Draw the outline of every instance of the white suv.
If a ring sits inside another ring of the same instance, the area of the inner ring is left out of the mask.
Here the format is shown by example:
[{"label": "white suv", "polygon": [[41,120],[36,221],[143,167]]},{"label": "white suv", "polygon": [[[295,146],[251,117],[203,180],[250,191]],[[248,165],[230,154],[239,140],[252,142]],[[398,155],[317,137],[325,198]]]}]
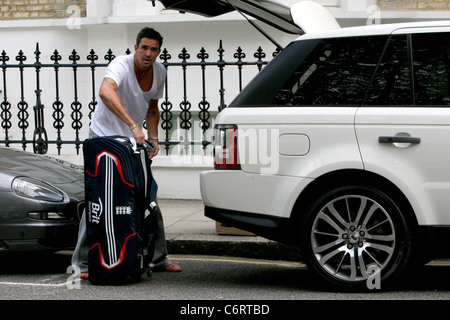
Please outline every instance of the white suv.
[{"label": "white suv", "polygon": [[341,28],[306,33],[293,42],[271,61],[217,118],[215,124],[215,170],[201,173],[201,188],[206,216],[278,241],[300,245],[303,259],[310,269],[331,282],[348,287],[365,287],[369,278],[380,271],[381,284],[393,279],[414,262],[423,262],[450,253],[450,21]]}]

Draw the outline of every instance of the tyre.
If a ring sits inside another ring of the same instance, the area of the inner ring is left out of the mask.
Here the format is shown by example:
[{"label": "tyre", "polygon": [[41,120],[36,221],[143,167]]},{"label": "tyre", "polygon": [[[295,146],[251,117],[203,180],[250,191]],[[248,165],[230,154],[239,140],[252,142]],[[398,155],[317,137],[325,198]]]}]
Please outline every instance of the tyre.
[{"label": "tyre", "polygon": [[367,289],[380,288],[396,277],[407,265],[411,248],[410,229],[400,209],[392,199],[380,190],[373,187],[357,185],[348,185],[334,188],[322,194],[312,201],[301,223],[301,240],[302,254],[305,259],[309,269],[317,273],[322,278],[338,286],[353,289]]}]

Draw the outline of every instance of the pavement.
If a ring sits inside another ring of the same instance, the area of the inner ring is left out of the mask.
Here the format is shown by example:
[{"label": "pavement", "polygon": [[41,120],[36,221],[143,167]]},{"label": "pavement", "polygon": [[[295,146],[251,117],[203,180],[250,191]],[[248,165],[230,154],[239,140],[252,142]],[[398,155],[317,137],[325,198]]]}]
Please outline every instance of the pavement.
[{"label": "pavement", "polygon": [[205,216],[203,202],[198,200],[157,199],[162,213],[164,221],[166,240],[169,254],[215,255],[220,256],[240,257],[272,260],[301,261],[298,248],[273,241],[226,226],[219,224],[219,228],[215,221]]}]

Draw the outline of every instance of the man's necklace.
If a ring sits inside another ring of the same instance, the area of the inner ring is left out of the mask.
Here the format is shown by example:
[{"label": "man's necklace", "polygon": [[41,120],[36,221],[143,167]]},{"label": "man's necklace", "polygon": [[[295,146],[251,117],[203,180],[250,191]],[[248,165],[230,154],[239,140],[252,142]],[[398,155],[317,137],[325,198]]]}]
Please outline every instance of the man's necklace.
[{"label": "man's necklace", "polygon": [[146,70],[142,73],[137,66],[135,62],[134,65],[138,73],[144,78],[147,72],[147,71],[151,69],[151,66],[150,68]]}]

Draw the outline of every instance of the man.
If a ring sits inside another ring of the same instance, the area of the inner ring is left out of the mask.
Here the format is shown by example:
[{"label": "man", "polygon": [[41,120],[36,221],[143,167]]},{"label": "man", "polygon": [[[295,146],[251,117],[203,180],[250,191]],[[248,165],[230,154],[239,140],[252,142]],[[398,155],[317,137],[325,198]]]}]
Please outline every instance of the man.
[{"label": "man", "polygon": [[[148,139],[153,145],[154,151],[148,154],[151,158],[157,155],[159,151],[158,136],[158,127],[160,115],[158,107],[158,99],[163,97],[166,74],[166,70],[162,64],[156,61],[160,53],[163,39],[159,33],[151,28],[142,28],[137,37],[135,47],[135,54],[120,56],[113,60],[108,67],[99,90],[100,99],[92,119],[90,129],[90,138],[101,136],[121,135],[135,138],[138,144],[144,144],[145,135],[142,129],[142,125],[145,119],[147,126]],[[165,240],[164,227],[161,212],[157,209],[158,227],[154,258],[152,264],[153,270],[161,270],[171,272],[181,272],[181,268],[167,259],[167,250]],[[81,279],[87,279],[87,253],[88,249],[85,243],[86,232],[84,219],[81,220],[78,243],[72,258],[72,265],[81,275]]]},{"label": "man", "polygon": [[166,71],[162,64],[156,61],[161,50],[162,38],[160,34],[151,28],[143,28],[137,37],[134,55],[117,57],[110,65],[107,70],[99,91],[100,99],[99,104],[94,114],[91,125],[91,129],[96,135],[101,136],[115,135],[134,136],[138,144],[144,144],[145,135],[141,128],[144,118],[147,123],[149,139],[154,145],[155,152],[152,156],[156,155],[159,150],[157,137],[159,118],[158,99],[162,98]]}]

